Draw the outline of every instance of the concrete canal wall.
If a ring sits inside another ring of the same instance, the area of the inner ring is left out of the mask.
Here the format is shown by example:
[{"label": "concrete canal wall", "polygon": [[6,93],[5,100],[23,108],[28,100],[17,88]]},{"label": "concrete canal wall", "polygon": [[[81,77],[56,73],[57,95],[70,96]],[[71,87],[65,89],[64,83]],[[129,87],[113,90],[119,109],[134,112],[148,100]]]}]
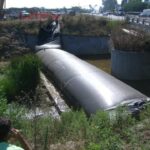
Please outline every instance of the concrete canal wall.
[{"label": "concrete canal wall", "polygon": [[61,35],[61,43],[62,49],[64,49],[66,51],[76,55],[94,55],[105,54],[109,54],[109,48],[110,42],[110,38],[107,36],[100,37],[96,36],[83,36],[67,35]]},{"label": "concrete canal wall", "polygon": [[116,50],[112,50],[111,55],[111,69],[112,75],[116,76],[117,78],[125,80],[145,80],[150,79],[150,53],[148,52],[129,52]]},{"label": "concrete canal wall", "polygon": [[34,49],[37,44],[38,40],[38,39],[37,35],[27,34],[24,35],[25,43],[27,46],[28,47],[29,47]]}]

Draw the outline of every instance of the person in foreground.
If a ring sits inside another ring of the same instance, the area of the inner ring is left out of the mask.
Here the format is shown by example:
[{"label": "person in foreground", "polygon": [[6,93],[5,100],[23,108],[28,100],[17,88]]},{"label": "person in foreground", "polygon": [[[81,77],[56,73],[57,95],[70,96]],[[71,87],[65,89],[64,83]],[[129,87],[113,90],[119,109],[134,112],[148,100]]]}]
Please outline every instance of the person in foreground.
[{"label": "person in foreground", "polygon": [[[4,118],[0,118],[0,150],[32,150],[29,144],[28,143],[19,131],[19,130],[12,128],[11,127],[11,121],[8,119]],[[9,144],[8,141],[11,137],[12,138],[20,142],[20,143],[22,147],[22,148],[15,145]]]}]

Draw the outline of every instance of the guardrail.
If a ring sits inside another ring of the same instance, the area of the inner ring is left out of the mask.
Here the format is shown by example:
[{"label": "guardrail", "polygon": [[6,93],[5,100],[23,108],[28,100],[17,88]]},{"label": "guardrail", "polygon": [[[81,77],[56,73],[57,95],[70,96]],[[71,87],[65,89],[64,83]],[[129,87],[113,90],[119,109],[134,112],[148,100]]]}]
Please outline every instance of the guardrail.
[{"label": "guardrail", "polygon": [[127,15],[126,18],[127,21],[131,23],[140,24],[146,26],[150,26],[150,17],[141,17],[133,15]]},{"label": "guardrail", "polygon": [[142,12],[135,12],[129,11],[131,12],[126,12],[127,15],[138,15]]}]

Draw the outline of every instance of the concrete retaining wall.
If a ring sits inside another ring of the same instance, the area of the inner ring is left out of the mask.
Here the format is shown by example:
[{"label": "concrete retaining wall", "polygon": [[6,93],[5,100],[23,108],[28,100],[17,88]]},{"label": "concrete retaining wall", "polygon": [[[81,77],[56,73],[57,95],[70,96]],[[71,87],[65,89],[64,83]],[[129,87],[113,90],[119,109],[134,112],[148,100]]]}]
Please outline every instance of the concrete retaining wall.
[{"label": "concrete retaining wall", "polygon": [[124,80],[143,80],[150,79],[150,53],[148,52],[129,52],[116,50],[112,50],[111,53],[111,69],[112,75],[116,76],[117,77]]},{"label": "concrete retaining wall", "polygon": [[38,41],[37,35],[35,35],[25,34],[24,36],[25,40],[25,44],[28,45],[26,46],[34,49],[35,48],[35,44],[36,46]]},{"label": "concrete retaining wall", "polygon": [[106,36],[101,37],[89,36],[82,36],[66,35],[61,35],[61,41],[62,49],[64,49],[64,50],[76,55],[92,55],[105,54],[109,54],[109,46],[110,38]]}]

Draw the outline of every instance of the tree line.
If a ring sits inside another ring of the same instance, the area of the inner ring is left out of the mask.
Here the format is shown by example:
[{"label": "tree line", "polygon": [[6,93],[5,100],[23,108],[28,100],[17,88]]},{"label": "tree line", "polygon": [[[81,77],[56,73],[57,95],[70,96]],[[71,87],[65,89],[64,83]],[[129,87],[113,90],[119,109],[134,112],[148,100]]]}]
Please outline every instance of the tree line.
[{"label": "tree line", "polygon": [[[122,0],[122,1],[121,5],[125,12],[126,11],[132,11],[139,12],[143,10],[143,9],[147,9],[150,8],[150,3],[148,2],[144,2],[141,0],[129,0],[128,4],[126,1],[126,0]],[[103,11],[114,11],[118,5],[118,4],[117,0],[102,0],[103,7]]]}]

